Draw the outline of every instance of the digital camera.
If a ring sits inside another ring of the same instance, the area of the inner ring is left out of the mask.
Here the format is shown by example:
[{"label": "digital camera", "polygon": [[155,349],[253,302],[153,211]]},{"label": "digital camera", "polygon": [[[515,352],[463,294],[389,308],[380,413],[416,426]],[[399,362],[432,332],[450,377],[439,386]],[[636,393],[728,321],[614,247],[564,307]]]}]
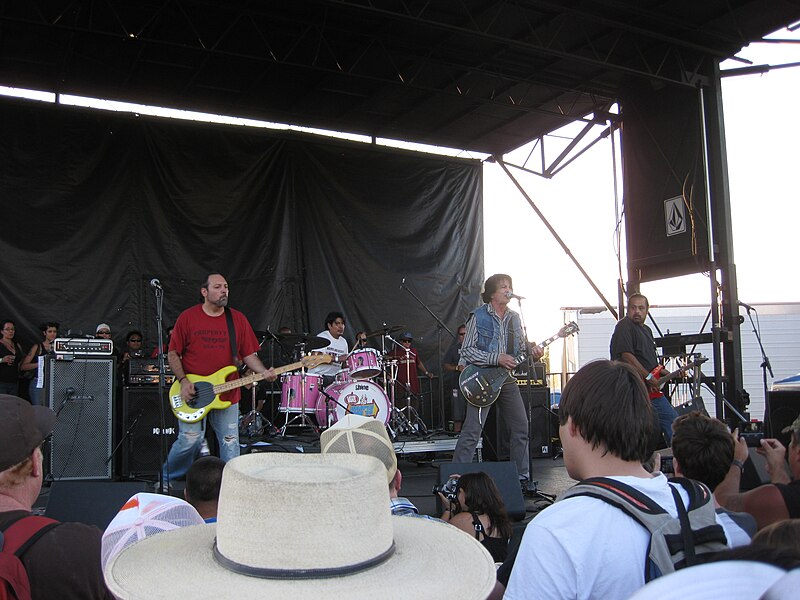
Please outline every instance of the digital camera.
[{"label": "digital camera", "polygon": [[434,485],[431,492],[435,495],[441,492],[451,503],[457,499],[458,483],[459,479],[456,477],[451,477],[442,485]]},{"label": "digital camera", "polygon": [[763,422],[755,421],[750,422],[744,422],[740,425],[739,432],[739,436],[744,439],[748,447],[761,447],[761,441],[764,437],[763,426]]}]

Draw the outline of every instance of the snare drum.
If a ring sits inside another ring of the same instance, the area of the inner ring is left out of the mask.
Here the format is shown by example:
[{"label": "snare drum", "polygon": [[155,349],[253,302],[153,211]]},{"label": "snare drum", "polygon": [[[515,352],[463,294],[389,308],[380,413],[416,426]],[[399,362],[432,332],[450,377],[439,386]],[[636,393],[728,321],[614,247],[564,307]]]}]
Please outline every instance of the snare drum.
[{"label": "snare drum", "polygon": [[370,379],[375,377],[381,373],[380,358],[380,354],[377,350],[370,348],[366,348],[354,351],[347,357],[347,363],[351,378],[355,380]]},{"label": "snare drum", "polygon": [[312,412],[316,408],[322,382],[322,376],[310,374],[291,373],[282,375],[282,388],[280,404],[278,408],[279,412],[291,413],[298,412]]},{"label": "snare drum", "polygon": [[[342,383],[334,383],[324,391],[337,402],[327,399],[326,395],[320,395],[317,402],[316,410],[317,422],[324,427],[330,426],[348,413],[374,418],[387,424],[389,420],[389,404],[388,399],[382,387],[370,381],[361,381]],[[330,415],[327,415],[326,404],[330,407]],[[325,421],[328,416],[330,421]]]}]

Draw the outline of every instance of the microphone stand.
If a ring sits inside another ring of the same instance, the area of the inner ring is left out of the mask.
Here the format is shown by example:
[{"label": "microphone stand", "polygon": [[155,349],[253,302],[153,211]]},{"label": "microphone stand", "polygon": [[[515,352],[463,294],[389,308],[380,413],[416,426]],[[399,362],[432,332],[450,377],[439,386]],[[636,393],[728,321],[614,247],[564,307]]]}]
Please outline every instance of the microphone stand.
[{"label": "microphone stand", "polygon": [[[159,428],[159,459],[158,488],[162,494],[170,495],[168,489],[165,489],[164,480],[164,466],[166,463],[166,447],[167,438],[166,434],[165,395],[166,390],[165,383],[166,372],[164,360],[163,317],[163,305],[164,291],[161,286],[154,286],[154,292],[156,303],[156,321],[158,341],[158,360],[159,376],[158,387],[159,417],[160,421]],[[167,480],[169,481],[169,472],[167,472]],[[168,463],[165,468],[169,469]]]},{"label": "microphone stand", "polygon": [[[405,278],[403,278],[400,288],[405,289],[425,310],[434,320],[438,324],[437,331],[437,345],[438,349],[437,362],[437,373],[441,374],[443,372],[442,367],[441,340],[440,341],[441,330],[443,329],[450,335],[453,340],[457,340],[456,336],[446,325],[405,283]],[[444,415],[445,417],[444,401],[443,378],[439,376],[439,423],[440,427],[433,429],[444,432],[445,428]]]},{"label": "microphone stand", "polygon": [[769,376],[774,379],[774,375],[771,367],[770,360],[766,354],[760,334],[760,320],[757,328],[751,312],[756,312],[756,319],[758,319],[758,314],[755,308],[746,305],[746,311],[761,352],[762,357],[762,361],[761,365],[765,407],[764,413],[767,417],[764,424],[765,431],[764,432],[767,437],[773,437],[771,422],[772,422],[770,411],[767,376],[767,372],[769,372]]},{"label": "microphone stand", "polygon": [[[520,319],[524,338],[523,343],[526,349],[526,359],[527,381],[525,388],[526,402],[524,402],[524,406],[527,417],[529,478],[527,484],[527,489],[524,490],[525,495],[529,495],[550,504],[555,502],[556,496],[551,494],[545,493],[538,489],[538,481],[533,480],[533,455],[530,438],[533,408],[532,403],[532,393],[531,376],[535,373],[533,357],[530,351],[530,345],[522,307],[522,302],[523,298],[515,296],[517,300]],[[549,413],[549,406],[545,406],[549,402],[549,398],[546,398],[544,407]],[[552,443],[549,438],[547,441],[548,446]],[[545,415],[548,420],[550,415]]]}]

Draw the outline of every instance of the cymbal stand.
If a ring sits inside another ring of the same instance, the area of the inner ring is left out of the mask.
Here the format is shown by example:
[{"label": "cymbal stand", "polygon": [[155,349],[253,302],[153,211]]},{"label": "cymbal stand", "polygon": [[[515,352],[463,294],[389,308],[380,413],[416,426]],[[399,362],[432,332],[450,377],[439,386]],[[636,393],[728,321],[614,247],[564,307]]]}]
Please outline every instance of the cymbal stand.
[{"label": "cymbal stand", "polygon": [[[285,436],[288,426],[302,427],[306,426],[313,429],[315,433],[319,434],[319,429],[315,423],[311,420],[306,411],[306,404],[307,388],[306,383],[307,379],[305,366],[301,366],[300,395],[301,404],[299,413],[290,419],[288,417],[289,412],[287,412],[287,419],[280,431],[280,436]],[[299,343],[301,360],[305,355],[305,344]],[[293,425],[298,419],[299,423]],[[321,383],[322,379],[320,376],[319,380]]]},{"label": "cymbal stand", "polygon": [[245,434],[252,444],[252,438],[263,435],[265,431],[272,432],[277,431],[273,424],[261,411],[263,407],[265,400],[257,400],[257,385],[253,384],[251,391],[252,395],[251,402],[251,411],[242,417],[239,428],[240,430],[240,435]]},{"label": "cymbal stand", "polygon": [[[420,398],[413,393],[410,384],[410,364],[412,355],[411,350],[404,347],[390,336],[384,336],[405,352],[405,382],[400,381],[395,377],[399,372],[395,372],[391,383],[392,403],[392,414],[398,417],[402,417],[402,429],[397,431],[412,434],[418,434],[423,435],[427,434],[427,426],[420,417],[416,409],[410,404],[413,397]],[[398,384],[402,386],[405,393],[404,399],[406,404],[401,408],[397,408],[395,392]],[[403,414],[404,410],[407,414]]]},{"label": "cymbal stand", "polygon": [[384,380],[386,384],[385,391],[388,392],[390,407],[390,417],[387,428],[392,439],[396,439],[398,435],[402,432],[410,430],[411,424],[403,413],[396,408],[395,395],[395,388],[396,374],[398,367],[397,361],[391,360],[384,360]]}]

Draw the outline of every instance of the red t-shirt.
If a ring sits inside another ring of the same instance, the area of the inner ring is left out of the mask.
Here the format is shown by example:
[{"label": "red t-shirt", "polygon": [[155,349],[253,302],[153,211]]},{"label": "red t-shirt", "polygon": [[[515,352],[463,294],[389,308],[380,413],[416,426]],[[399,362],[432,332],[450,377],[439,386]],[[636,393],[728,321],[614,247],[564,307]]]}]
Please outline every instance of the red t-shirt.
[{"label": "red t-shirt", "polygon": [[[181,358],[183,368],[186,373],[198,375],[209,375],[226,366],[233,364],[227,321],[224,313],[214,317],[207,315],[200,304],[183,311],[177,320],[170,341],[169,350],[177,353]],[[226,308],[231,313],[236,334],[238,357],[241,359],[258,351],[259,345],[256,337],[246,317],[236,309]],[[240,387],[221,395],[221,399],[237,403],[240,396]],[[238,379],[238,374],[234,373],[228,379]]]}]

